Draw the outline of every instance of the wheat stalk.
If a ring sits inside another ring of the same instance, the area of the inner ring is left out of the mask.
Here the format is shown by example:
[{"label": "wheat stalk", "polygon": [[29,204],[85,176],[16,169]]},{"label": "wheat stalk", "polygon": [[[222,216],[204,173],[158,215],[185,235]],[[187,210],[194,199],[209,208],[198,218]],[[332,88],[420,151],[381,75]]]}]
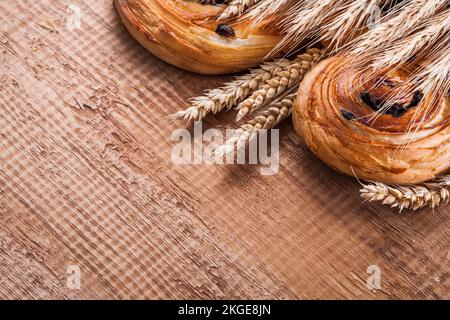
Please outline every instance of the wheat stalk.
[{"label": "wheat stalk", "polygon": [[283,24],[287,33],[279,45],[275,49],[274,51],[290,49],[293,50],[308,37],[315,37],[319,31],[318,25],[319,27],[330,15],[334,15],[338,6],[343,4],[346,0],[325,0],[321,1],[311,0],[302,0],[293,7],[290,14],[284,19]]},{"label": "wheat stalk", "polygon": [[344,46],[348,42],[355,38],[360,31],[367,25],[369,19],[376,11],[378,9],[386,4],[387,0],[366,0],[362,1],[354,1],[344,3],[339,7],[336,8],[336,12],[329,23],[324,23],[320,28],[321,32],[318,40],[329,42],[332,49],[337,50]]},{"label": "wheat stalk", "polygon": [[250,8],[261,1],[262,0],[232,0],[222,13],[220,15],[217,20],[227,20],[233,18],[242,14]]},{"label": "wheat stalk", "polygon": [[433,208],[433,209],[441,205],[449,203],[450,199],[450,175],[436,179],[435,181],[421,185],[403,186],[390,186],[382,183],[376,182],[366,185],[360,190],[362,198],[370,202],[376,201],[394,208],[397,208],[401,211],[405,209],[416,210],[427,207]]},{"label": "wheat stalk", "polygon": [[233,137],[226,141],[225,144],[216,149],[216,155],[221,156],[229,153],[236,149],[238,149],[246,144],[251,139],[256,136],[257,132],[261,130],[266,130],[275,128],[279,123],[291,115],[293,103],[296,96],[295,92],[297,88],[290,89],[295,93],[288,93],[285,97],[281,97],[272,103],[267,109],[260,112],[259,114],[236,130]]},{"label": "wheat stalk", "polygon": [[251,99],[256,98],[258,103],[262,100],[265,101],[273,97],[272,92],[272,88],[279,94],[286,90],[285,82],[289,85],[295,80],[300,78],[320,57],[320,49],[310,49],[307,53],[300,55],[293,61],[286,59],[278,59],[274,61],[263,63],[259,68],[251,70],[249,74],[237,77],[236,80],[226,84],[220,88],[209,90],[202,96],[191,99],[191,106],[184,110],[176,112],[172,117],[174,119],[183,119],[189,121],[196,120],[200,120],[210,113],[216,113],[240,104],[241,102],[246,101],[246,105],[253,100],[245,100],[251,95]]},{"label": "wheat stalk", "polygon": [[255,25],[259,24],[270,16],[275,16],[276,14],[279,18],[274,20],[279,20],[282,15],[288,14],[289,10],[293,4],[299,3],[299,0],[260,0],[259,3],[250,8],[250,9],[246,15]]},{"label": "wheat stalk", "polygon": [[179,111],[172,116],[173,119],[183,119],[188,121],[195,120],[200,120],[210,113],[214,114],[223,110],[228,109],[238,104],[251,94],[253,91],[258,89],[262,83],[271,78],[274,70],[277,66],[277,61],[262,64],[259,68],[251,70],[248,74],[238,77],[233,81],[226,84],[222,87],[217,89],[207,90],[203,96],[198,97],[191,99],[191,106],[185,110]]},{"label": "wheat stalk", "polygon": [[277,97],[293,87],[298,87],[299,83],[305,75],[321,58],[322,50],[315,48],[310,48],[304,53],[299,55],[292,61],[284,59],[279,60],[278,68],[275,70],[273,75],[270,79],[266,80],[264,85],[260,89],[256,91],[249,97],[240,103],[237,107],[238,112],[236,120],[239,121],[244,118],[248,114],[257,110],[266,103],[272,99]]},{"label": "wheat stalk", "polygon": [[[357,56],[364,56],[372,50],[378,50],[387,47],[396,40],[400,39],[410,34],[412,29],[416,28],[433,16],[441,9],[448,4],[448,0],[414,0],[403,2],[390,10],[389,14],[380,21],[374,28],[350,43],[347,53]],[[360,60],[364,61],[364,57]]]},{"label": "wheat stalk", "polygon": [[193,1],[198,2],[204,4],[217,5],[215,4],[229,3],[232,1],[230,0],[221,0],[223,1],[219,0],[195,0]]},{"label": "wheat stalk", "polygon": [[[449,48],[448,33],[449,25],[449,0],[411,0],[407,1],[373,0],[263,0],[249,11],[248,16],[260,21],[271,14],[274,21],[278,21],[286,33],[282,40],[269,55],[285,50],[294,51],[305,45],[305,39],[310,45],[319,41],[327,43],[327,52],[335,53],[344,49],[344,54],[354,56],[353,62],[363,72],[367,72],[372,63],[375,68],[398,65],[419,54],[429,57],[439,41],[445,42],[445,50]],[[368,25],[367,23],[377,7],[388,9],[387,14],[380,18],[380,23]],[[440,90],[445,88],[446,81],[434,82],[426,86]],[[425,86],[420,86],[409,80],[407,84],[415,90],[419,89]],[[434,73],[437,77],[446,76],[446,72]],[[360,37],[357,33],[363,33]]]},{"label": "wheat stalk", "polygon": [[245,124],[240,127],[247,131],[251,131],[263,129],[271,129],[275,127],[283,120],[290,116],[292,111],[292,107],[294,100],[296,96],[296,93],[291,93],[275,102],[267,109],[262,111],[256,116],[251,120]]},{"label": "wheat stalk", "polygon": [[429,19],[429,20],[425,26],[408,36],[402,38],[395,42],[387,49],[383,49],[381,53],[379,48],[373,54],[373,61],[371,67],[375,69],[388,68],[395,65],[399,65],[418,55],[418,53],[428,53],[442,41],[449,38],[450,28],[450,10],[445,10],[445,11]]},{"label": "wheat stalk", "polygon": [[[424,93],[433,92],[432,97],[437,101],[450,92],[450,48],[448,45],[448,33],[447,34],[441,36],[441,39],[436,40],[432,48],[429,48],[426,53],[423,52],[416,54],[415,59],[418,66],[415,70],[411,72],[407,80],[395,89],[412,95],[414,91],[419,90]],[[428,107],[433,106],[429,102]],[[428,111],[423,114],[428,114]]]},{"label": "wheat stalk", "polygon": [[419,87],[422,91],[427,92],[434,90],[437,92],[441,92],[445,94],[450,91],[450,50],[446,50],[441,53],[440,57],[439,57],[433,61],[430,61],[422,71],[418,73],[413,82],[419,83]]}]

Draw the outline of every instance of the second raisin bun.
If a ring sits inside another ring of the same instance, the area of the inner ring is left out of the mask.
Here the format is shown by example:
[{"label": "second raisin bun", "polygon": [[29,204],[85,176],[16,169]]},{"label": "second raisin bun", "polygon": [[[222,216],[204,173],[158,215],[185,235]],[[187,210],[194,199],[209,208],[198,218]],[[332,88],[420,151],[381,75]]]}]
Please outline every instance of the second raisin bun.
[{"label": "second raisin bun", "polygon": [[255,26],[247,19],[241,19],[221,24],[217,21],[217,17],[224,7],[203,4],[182,0],[114,0],[115,5],[125,26],[134,38],[149,51],[164,61],[190,71],[206,74],[220,74],[241,71],[257,65],[268,55],[280,40],[279,33],[270,21]]},{"label": "second raisin bun", "polygon": [[440,93],[431,93],[424,96],[420,91],[407,94],[396,93],[397,102],[383,105],[384,97],[388,96],[394,87],[406,80],[408,70],[392,70],[375,79],[366,79],[364,74],[352,68],[348,58],[338,56],[326,60],[317,65],[306,77],[300,86],[293,110],[293,121],[295,129],[307,146],[323,161],[340,172],[363,179],[393,184],[416,184],[430,180],[450,169],[450,100]]}]

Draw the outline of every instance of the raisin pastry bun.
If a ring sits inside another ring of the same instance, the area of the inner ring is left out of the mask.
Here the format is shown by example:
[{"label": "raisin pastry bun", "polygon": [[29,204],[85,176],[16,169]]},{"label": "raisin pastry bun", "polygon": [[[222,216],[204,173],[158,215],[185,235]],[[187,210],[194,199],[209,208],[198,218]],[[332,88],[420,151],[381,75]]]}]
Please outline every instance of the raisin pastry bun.
[{"label": "raisin pastry bun", "polygon": [[210,5],[184,0],[114,0],[115,5],[125,26],[136,40],[154,55],[167,62],[186,70],[204,74],[225,74],[244,70],[257,65],[266,57],[280,40],[280,36],[274,28],[266,23],[256,26],[252,25],[250,21],[243,20],[226,22],[226,24],[217,22],[217,16],[224,10],[223,6]]},{"label": "raisin pastry bun", "polygon": [[444,95],[440,98],[432,94],[424,95],[418,91],[412,94],[398,93],[394,94],[396,102],[384,106],[382,101],[400,84],[405,81],[408,70],[392,70],[376,79],[366,79],[364,75],[352,68],[349,59],[338,56],[322,61],[308,74],[301,84],[293,109],[293,120],[296,131],[308,147],[323,161],[340,172],[363,179],[391,184],[415,184],[428,181],[450,169],[450,99]]}]

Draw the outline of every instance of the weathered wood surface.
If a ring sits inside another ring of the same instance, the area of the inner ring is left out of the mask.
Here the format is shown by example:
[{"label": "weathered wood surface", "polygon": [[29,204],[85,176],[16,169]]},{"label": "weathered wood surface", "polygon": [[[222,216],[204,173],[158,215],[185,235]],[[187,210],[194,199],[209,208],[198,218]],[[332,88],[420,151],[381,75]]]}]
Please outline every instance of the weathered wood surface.
[{"label": "weathered wood surface", "polygon": [[[297,140],[289,122],[281,126],[281,171],[275,176],[261,176],[254,166],[176,166],[170,160],[172,131],[180,124],[170,122],[167,116],[187,104],[186,99],[220,83],[224,78],[199,76],[182,71],[158,61],[133,41],[119,22],[111,1],[3,0],[0,4],[0,266],[0,298],[296,298],[450,298],[449,207],[404,214],[380,206],[363,203],[358,196],[358,182],[334,172],[318,161]],[[381,290],[371,291],[366,287],[368,265],[378,265],[382,271]],[[67,30],[68,6],[72,2],[81,8],[82,30]],[[81,271],[81,288],[73,291],[66,286],[68,265],[78,265]],[[212,127],[223,122],[232,123],[230,115],[209,118],[206,123]]]}]

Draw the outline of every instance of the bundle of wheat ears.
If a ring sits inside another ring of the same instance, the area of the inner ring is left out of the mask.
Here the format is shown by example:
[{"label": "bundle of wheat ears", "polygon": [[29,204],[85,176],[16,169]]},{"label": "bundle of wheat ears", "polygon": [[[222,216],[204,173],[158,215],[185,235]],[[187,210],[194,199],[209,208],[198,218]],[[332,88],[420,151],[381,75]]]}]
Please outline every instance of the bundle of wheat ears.
[{"label": "bundle of wheat ears", "polygon": [[[398,118],[425,96],[429,95],[431,100],[447,99],[450,87],[450,0],[218,0],[198,0],[193,11],[200,12],[204,6],[214,16],[216,33],[226,38],[242,34],[257,34],[248,42],[260,51],[254,50],[254,54],[238,52],[247,56],[250,66],[259,61],[260,65],[219,88],[207,90],[203,96],[192,99],[190,107],[175,114],[174,118],[190,121],[203,119],[206,115],[234,109],[237,113],[236,120],[241,123],[237,136],[218,149],[218,152],[227,152],[244,144],[259,130],[273,128],[292,114],[296,99],[300,100],[299,87],[311,85],[313,79],[302,81],[321,60],[345,57],[347,71],[363,74],[366,84],[376,78],[375,86],[393,86],[394,81],[379,78],[380,70],[396,71],[407,69],[407,77],[395,86],[395,92],[414,95],[408,107],[395,101],[398,97],[390,91],[381,102],[368,95],[362,97],[363,101],[376,108],[369,120],[364,120],[370,127],[382,113]],[[392,185],[388,182],[370,181],[363,185],[361,193],[364,200],[381,202],[401,210],[408,209],[416,210],[428,206],[434,208],[450,201],[450,176],[443,171],[439,176],[428,182]],[[415,110],[412,118],[425,117],[431,112],[433,101]],[[193,63],[187,69],[205,73],[227,73],[217,68],[216,72],[210,72],[202,65]],[[230,70],[242,70],[237,54],[228,59],[230,64],[236,62]],[[356,116],[343,106],[339,108],[346,119],[353,120]],[[269,50],[257,42],[263,35],[270,43]],[[180,66],[179,61],[165,53],[164,60]],[[164,0],[142,0],[151,8],[153,3]],[[419,127],[411,125],[410,132],[418,131]],[[161,49],[151,51],[161,57]],[[404,142],[397,147],[401,150],[408,142]],[[177,3],[192,2],[192,0],[178,0]],[[300,123],[300,131],[306,132]],[[277,32],[267,32],[268,28]]]}]

